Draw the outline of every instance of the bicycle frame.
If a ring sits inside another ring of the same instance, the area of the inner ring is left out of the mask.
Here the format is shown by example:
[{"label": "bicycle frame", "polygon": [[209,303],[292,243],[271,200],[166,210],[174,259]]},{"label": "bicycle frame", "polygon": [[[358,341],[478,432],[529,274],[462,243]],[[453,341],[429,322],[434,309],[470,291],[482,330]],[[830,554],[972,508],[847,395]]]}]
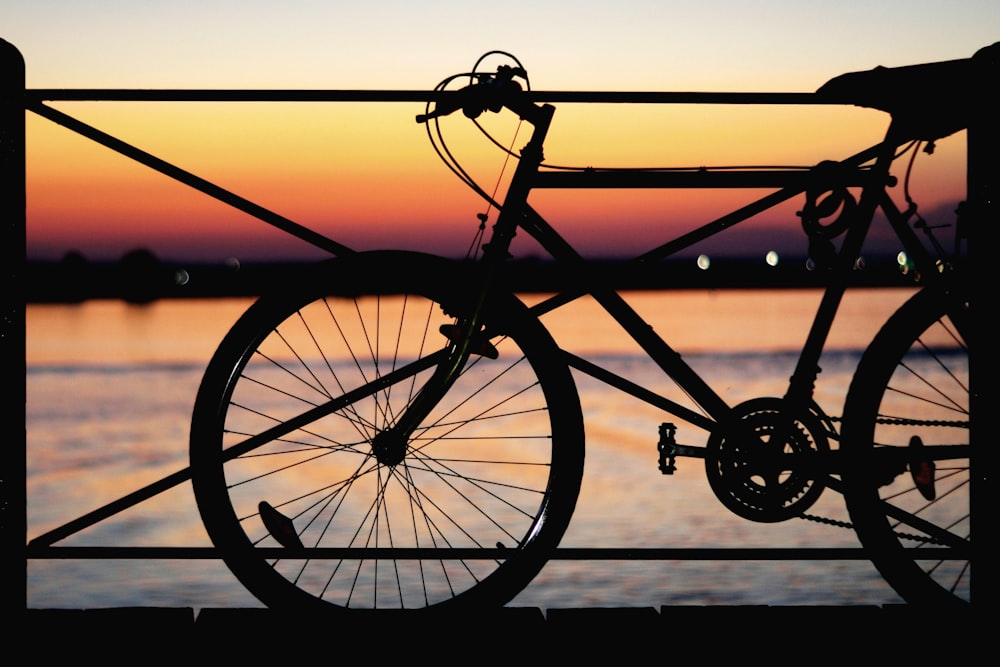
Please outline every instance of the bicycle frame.
[{"label": "bicycle frame", "polygon": [[[838,253],[829,259],[823,295],[784,397],[791,407],[802,409],[810,405],[823,349],[877,209],[885,215],[904,248],[922,272],[933,277],[933,259],[908,224],[912,211],[901,212],[885,189],[894,182],[889,172],[899,147],[911,141],[891,125],[884,140],[838,163],[825,163],[812,169],[742,170],[721,169],[659,170],[582,170],[577,172],[545,171],[541,152],[555,109],[550,105],[526,105],[516,100],[507,106],[534,127],[515,171],[481,261],[487,265],[487,276],[496,275],[499,265],[505,261],[517,230],[523,230],[582,284],[565,289],[530,308],[538,317],[589,294],[666,374],[705,411],[703,415],[563,349],[566,362],[575,369],[710,432],[728,419],[732,408],[612,287],[584,277],[585,272],[575,270],[587,261],[527,201],[533,189],[642,188],[778,188],[773,192],[628,261],[620,271],[624,273],[669,257],[801,194],[860,186],[861,193]],[[700,447],[679,446],[678,453],[704,457]],[[488,277],[484,290],[493,288]]]},{"label": "bicycle frame", "polygon": [[[536,188],[775,188],[774,192],[677,237],[631,260],[621,269],[622,275],[672,256],[792,198],[806,194],[807,203],[802,219],[820,227],[807,230],[826,276],[823,295],[783,398],[793,420],[800,410],[810,410],[822,353],[876,212],[883,214],[927,283],[951,279],[936,270],[935,259],[910,225],[915,210],[900,210],[885,190],[892,182],[889,171],[900,147],[915,140],[913,128],[893,119],[883,141],[841,161],[799,170],[717,170],[713,169],[555,172],[545,170],[542,150],[554,112],[552,105],[532,103],[527,96],[512,95],[501,104],[533,125],[532,137],[521,155],[481,262],[484,278],[473,306],[447,334],[451,346],[272,428],[226,450],[212,465],[225,462],[335,411],[399,379],[433,367],[438,370],[424,394],[405,411],[405,418],[372,438],[371,446],[383,464],[393,467],[413,429],[448,390],[471,354],[485,355],[479,317],[490,291],[508,289],[502,271],[516,233],[523,230],[554,258],[560,271],[581,280],[528,309],[537,318],[584,296],[591,296],[665,373],[689,395],[703,412],[694,411],[564,349],[560,362],[715,435],[742,436],[738,406],[731,406],[659,335],[655,333],[604,276],[596,278],[578,270],[587,262],[527,200]],[[337,254],[351,255],[351,250],[266,211],[63,115],[35,101],[28,108],[137,160],[256,215],[265,221]],[[191,477],[186,469],[32,541],[28,546],[42,553],[57,540]],[[822,193],[860,187],[857,205],[846,226],[820,226],[816,197]],[[705,457],[710,448],[672,444],[668,455]],[[819,248],[844,233],[838,250],[824,255]],[[951,447],[956,457],[969,455],[969,444]],[[468,558],[497,558],[506,548],[499,549]],[[966,558],[966,540],[955,542],[960,558]],[[826,457],[814,457],[823,461],[822,474],[833,474]],[[955,119],[948,116],[947,133],[956,131]],[[896,448],[897,458],[907,455],[904,448]]]}]

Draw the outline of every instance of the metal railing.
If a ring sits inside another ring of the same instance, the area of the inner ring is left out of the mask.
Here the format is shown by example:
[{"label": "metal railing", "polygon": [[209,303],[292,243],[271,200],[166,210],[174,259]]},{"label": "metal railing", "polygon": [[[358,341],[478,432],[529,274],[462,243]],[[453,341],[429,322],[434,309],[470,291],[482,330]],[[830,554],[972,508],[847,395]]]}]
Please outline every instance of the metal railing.
[{"label": "metal railing", "polygon": [[[263,102],[314,103],[345,102],[395,103],[402,102],[445,102],[455,91],[309,90],[218,90],[26,89],[24,60],[15,47],[0,39],[0,148],[6,195],[2,198],[3,264],[6,274],[2,337],[4,375],[8,378],[25,378],[25,308],[23,283],[26,261],[25,112],[34,113],[335,255],[353,252],[348,247],[52,107],[50,101]],[[26,436],[22,426],[2,449],[2,501],[3,539],[8,553],[22,553],[26,559],[218,559],[216,549],[197,547],[59,547],[58,541],[191,479],[190,468],[181,470],[36,538],[26,545],[24,480]],[[552,560],[869,560],[864,548],[608,548],[560,548]],[[968,130],[968,208],[977,219],[969,228],[970,252],[989,252],[982,222],[998,222],[997,202],[998,176],[993,161],[1000,143],[992,106],[984,104],[974,112]],[[805,93],[593,92],[526,92],[532,101],[552,103],[842,105],[852,101]],[[24,425],[25,383],[7,382],[11,392],[3,405],[6,424]],[[989,463],[979,465],[972,500],[978,509],[992,506],[992,484],[985,471],[993,469]],[[24,608],[25,575],[23,567],[4,574],[14,579],[9,590],[22,592],[3,596],[14,609]],[[982,411],[993,383],[980,378],[972,397]],[[977,589],[993,589],[987,566],[977,569]],[[993,353],[984,346],[975,348],[980,369],[992,367],[981,358]],[[402,558],[426,555],[393,551],[392,557]],[[470,557],[495,557],[487,550]],[[987,559],[989,554],[976,553],[973,558]],[[976,259],[974,266],[986,265]]]}]

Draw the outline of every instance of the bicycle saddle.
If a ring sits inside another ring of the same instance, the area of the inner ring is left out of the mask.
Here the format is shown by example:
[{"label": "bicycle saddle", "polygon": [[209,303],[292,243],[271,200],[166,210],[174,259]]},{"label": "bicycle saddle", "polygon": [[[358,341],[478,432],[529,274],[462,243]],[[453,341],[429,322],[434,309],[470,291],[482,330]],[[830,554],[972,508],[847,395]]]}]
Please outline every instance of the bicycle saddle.
[{"label": "bicycle saddle", "polygon": [[871,70],[847,73],[835,77],[819,88],[815,93],[834,102],[878,109],[891,114],[897,128],[910,138],[931,141],[941,138],[968,127],[970,115],[974,112],[976,105],[985,103],[988,89],[996,80],[1000,62],[1000,41],[977,51],[971,58],[891,68],[879,66]]}]

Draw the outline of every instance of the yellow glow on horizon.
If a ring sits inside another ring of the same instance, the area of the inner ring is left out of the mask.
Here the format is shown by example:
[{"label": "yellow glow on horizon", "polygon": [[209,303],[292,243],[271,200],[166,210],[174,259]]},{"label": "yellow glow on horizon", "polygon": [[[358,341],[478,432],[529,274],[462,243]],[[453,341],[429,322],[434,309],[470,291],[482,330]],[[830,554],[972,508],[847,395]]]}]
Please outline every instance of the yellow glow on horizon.
[{"label": "yellow glow on horizon", "polygon": [[[411,103],[63,103],[56,108],[273,211],[355,247],[449,244],[463,246],[476,213],[486,210],[486,204],[446,170],[428,144],[426,128],[413,121],[424,105]],[[856,107],[777,107],[705,105],[564,105],[558,108],[546,148],[546,163],[579,166],[710,167],[727,165],[810,166],[823,159],[842,159],[880,140],[889,116]],[[180,249],[184,240],[223,242],[232,234],[261,239],[276,237],[257,220],[249,227],[237,222],[246,215],[33,114],[28,114],[28,250],[106,241],[121,246],[134,242],[164,242]],[[761,195],[745,191],[641,191],[535,192],[531,201],[572,241],[605,249],[620,241],[648,248],[678,232],[715,218]],[[459,113],[442,122],[448,147],[485,190],[501,192],[514,166]],[[940,142],[935,156],[920,156],[911,186],[924,208],[962,198],[964,185],[964,132]],[[500,143],[518,152],[528,140],[530,128],[508,113],[480,118]],[[780,215],[794,223],[794,209]],[[276,252],[288,246],[270,241]]]},{"label": "yellow glow on horizon", "polygon": [[676,105],[579,105],[557,110],[546,152],[549,162],[579,166],[689,167],[731,165],[811,165],[822,159],[845,157],[880,140],[888,127],[889,116],[873,110],[842,106]]}]

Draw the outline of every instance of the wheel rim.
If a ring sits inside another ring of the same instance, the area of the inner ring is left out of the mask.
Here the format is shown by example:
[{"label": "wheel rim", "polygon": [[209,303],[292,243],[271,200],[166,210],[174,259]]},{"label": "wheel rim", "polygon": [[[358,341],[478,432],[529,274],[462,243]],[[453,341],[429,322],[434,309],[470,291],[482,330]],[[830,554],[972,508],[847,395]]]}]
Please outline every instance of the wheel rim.
[{"label": "wheel rim", "polygon": [[866,472],[850,474],[846,501],[863,544],[872,551],[874,564],[897,592],[911,603],[935,603],[968,602],[971,596],[970,475],[969,457],[970,423],[968,350],[951,319],[942,316],[943,301],[926,292],[913,300],[885,328],[862,360],[845,412],[844,440]]},{"label": "wheel rim", "polygon": [[[262,304],[258,312],[244,319],[247,332],[270,320],[266,335],[245,336],[234,326],[233,344],[220,346],[218,371],[207,373],[192,431],[192,461],[196,495],[210,536],[239,580],[268,605],[367,608],[418,608],[507,602],[537,573],[567,524],[579,486],[583,455],[569,447],[576,422],[572,399],[553,399],[553,387],[564,393],[568,372],[543,357],[555,358],[535,328],[492,339],[499,357],[474,356],[443,400],[404,443],[392,437],[392,429],[433,371],[432,365],[414,374],[402,370],[448,345],[438,327],[454,321],[436,298],[414,295],[323,297],[293,307]],[[353,390],[360,396],[319,419],[313,419],[275,438],[258,436]]]}]

